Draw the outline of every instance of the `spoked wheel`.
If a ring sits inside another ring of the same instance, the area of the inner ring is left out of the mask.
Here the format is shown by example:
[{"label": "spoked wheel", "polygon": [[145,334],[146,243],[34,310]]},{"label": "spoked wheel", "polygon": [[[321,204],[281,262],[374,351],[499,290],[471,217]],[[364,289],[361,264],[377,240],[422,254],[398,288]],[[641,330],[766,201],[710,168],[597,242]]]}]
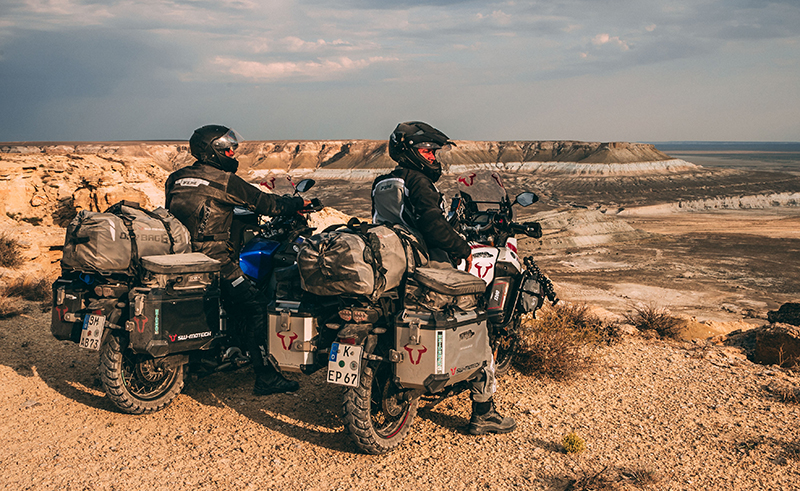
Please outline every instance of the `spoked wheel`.
[{"label": "spoked wheel", "polygon": [[183,364],[172,364],[169,359],[136,354],[127,348],[125,339],[113,333],[106,336],[100,350],[100,374],[102,384],[108,397],[121,411],[131,414],[140,414],[159,410],[167,406],[183,389]]},{"label": "spoked wheel", "polygon": [[391,366],[387,363],[371,362],[364,368],[358,387],[348,389],[345,394],[343,407],[346,426],[348,431],[358,447],[365,452],[372,454],[382,454],[390,452],[399,445],[408,433],[417,411],[418,398],[408,398],[409,392],[399,388],[394,384]]},{"label": "spoked wheel", "polygon": [[516,317],[503,329],[501,329],[492,342],[492,346],[495,358],[495,376],[500,377],[505,375],[512,365],[517,346],[518,334],[517,326],[519,321]]}]

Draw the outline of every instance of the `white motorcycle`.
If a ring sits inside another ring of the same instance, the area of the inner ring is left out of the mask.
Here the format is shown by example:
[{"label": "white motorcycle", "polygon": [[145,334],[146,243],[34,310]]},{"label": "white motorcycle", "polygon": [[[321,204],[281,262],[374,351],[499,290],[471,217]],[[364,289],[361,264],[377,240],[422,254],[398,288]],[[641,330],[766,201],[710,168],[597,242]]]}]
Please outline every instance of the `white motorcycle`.
[{"label": "white motorcycle", "polygon": [[[449,223],[467,238],[472,248],[473,261],[469,273],[484,280],[487,286],[486,309],[488,314],[490,339],[495,358],[497,376],[505,374],[512,364],[518,333],[520,317],[523,313],[536,312],[546,297],[554,306],[558,301],[552,283],[540,270],[531,256],[520,260],[515,235],[522,234],[539,239],[542,234],[541,226],[537,222],[517,223],[513,221],[513,205],[529,206],[539,200],[533,192],[522,192],[511,202],[500,177],[497,173],[482,172],[465,174],[458,177],[459,196],[453,198],[448,217]],[[462,262],[460,270],[466,265]]]}]

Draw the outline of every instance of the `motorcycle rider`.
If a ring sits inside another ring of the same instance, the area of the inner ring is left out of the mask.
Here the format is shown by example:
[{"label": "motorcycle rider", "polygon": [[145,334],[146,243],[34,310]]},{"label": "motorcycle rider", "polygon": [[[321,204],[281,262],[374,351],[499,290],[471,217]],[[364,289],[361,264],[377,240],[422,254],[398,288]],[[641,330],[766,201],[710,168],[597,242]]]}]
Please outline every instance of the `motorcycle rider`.
[{"label": "motorcycle rider", "polygon": [[[468,272],[472,261],[469,243],[445,220],[445,200],[434,184],[441,177],[442,167],[436,156],[436,151],[454,144],[444,133],[423,122],[412,121],[398,124],[390,137],[388,144],[390,157],[399,165],[391,173],[377,177],[372,186],[373,224],[401,224],[420,235],[427,246],[433,268],[452,268],[451,260],[458,264],[462,259],[466,260]],[[517,427],[513,418],[500,416],[494,405],[493,396],[497,388],[493,361],[471,382],[472,414],[469,425],[470,433],[475,434],[511,432]]]},{"label": "motorcycle rider", "polygon": [[166,208],[188,228],[192,237],[192,249],[221,262],[220,284],[222,297],[243,321],[245,326],[244,346],[249,353],[256,376],[253,394],[260,395],[297,391],[299,386],[298,382],[284,378],[267,359],[267,299],[242,272],[231,243],[230,233],[235,206],[244,207],[258,214],[275,216],[297,212],[310,202],[300,197],[283,197],[261,191],[235,174],[239,164],[234,154],[242,139],[235,131],[225,126],[207,125],[195,130],[189,142],[190,152],[197,161],[170,174],[165,185],[166,197]]}]

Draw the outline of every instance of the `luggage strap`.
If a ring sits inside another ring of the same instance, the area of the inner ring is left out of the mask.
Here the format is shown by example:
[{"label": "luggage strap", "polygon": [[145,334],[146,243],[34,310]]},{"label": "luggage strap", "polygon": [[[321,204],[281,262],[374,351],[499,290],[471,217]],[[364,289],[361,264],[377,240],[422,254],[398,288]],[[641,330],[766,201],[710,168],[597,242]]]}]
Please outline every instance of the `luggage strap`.
[{"label": "luggage strap", "polygon": [[230,238],[228,233],[219,233],[221,234],[206,235],[202,235],[192,239],[193,242],[217,242],[226,241]]},{"label": "luggage strap", "polygon": [[[169,241],[169,253],[174,255],[174,240],[170,225],[163,217],[151,211],[144,209],[138,202],[123,200],[106,209],[107,213],[112,213],[121,217],[129,229],[131,237],[135,239],[135,235],[133,232],[132,223],[129,225],[125,218],[121,216],[122,212],[121,207],[123,206],[139,210],[152,218],[161,222],[167,233]],[[131,246],[133,251],[135,246]]]},{"label": "luggage strap", "polygon": [[385,275],[387,270],[383,265],[380,249],[381,249],[380,241],[376,235],[368,231],[371,229],[382,225],[373,224],[366,222],[361,222],[358,218],[354,217],[348,221],[347,226],[361,236],[365,243],[365,260],[373,265],[375,285],[375,289],[372,298],[373,301],[383,294],[386,286],[386,280]]}]

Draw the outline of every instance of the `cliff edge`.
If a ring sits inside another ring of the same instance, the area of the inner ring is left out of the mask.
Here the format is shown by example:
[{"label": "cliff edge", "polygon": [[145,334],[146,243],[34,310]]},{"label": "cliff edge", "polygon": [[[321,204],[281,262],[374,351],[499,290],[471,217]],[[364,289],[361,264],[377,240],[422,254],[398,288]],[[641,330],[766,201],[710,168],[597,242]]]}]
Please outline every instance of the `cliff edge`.
[{"label": "cliff edge", "polygon": [[[444,166],[518,166],[528,163],[624,164],[672,161],[671,157],[658,150],[651,144],[620,142],[605,143],[570,141],[457,141],[457,146],[441,156]],[[329,140],[325,141],[248,141],[243,143],[239,151],[240,167],[242,171],[312,172],[317,171],[369,170],[393,168],[395,164],[388,156],[386,140]],[[17,154],[82,155],[90,154],[106,156],[151,158],[168,172],[192,162],[187,142],[175,141],[159,142],[24,142],[0,143],[0,153]]]}]

